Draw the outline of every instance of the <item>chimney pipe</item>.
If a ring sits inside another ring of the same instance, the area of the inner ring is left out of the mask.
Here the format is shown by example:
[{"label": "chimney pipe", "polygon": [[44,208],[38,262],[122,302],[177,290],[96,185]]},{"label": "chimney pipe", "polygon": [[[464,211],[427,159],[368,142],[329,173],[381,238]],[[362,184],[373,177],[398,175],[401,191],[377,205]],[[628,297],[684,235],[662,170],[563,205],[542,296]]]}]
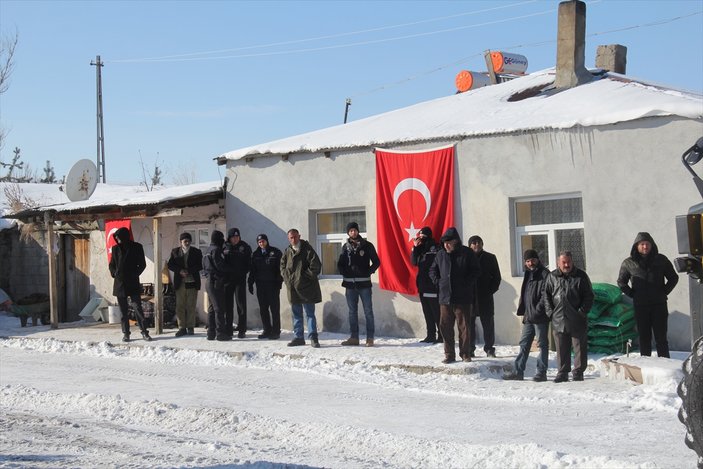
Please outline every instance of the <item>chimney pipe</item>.
[{"label": "chimney pipe", "polygon": [[555,86],[560,89],[571,88],[590,81],[591,76],[584,66],[585,58],[586,3],[579,0],[570,0],[561,2],[558,9],[558,22],[557,55]]},{"label": "chimney pipe", "polygon": [[627,47],[617,44],[613,44],[609,45],[599,45],[597,49],[595,64],[596,68],[605,70],[625,75],[626,71],[626,63]]}]

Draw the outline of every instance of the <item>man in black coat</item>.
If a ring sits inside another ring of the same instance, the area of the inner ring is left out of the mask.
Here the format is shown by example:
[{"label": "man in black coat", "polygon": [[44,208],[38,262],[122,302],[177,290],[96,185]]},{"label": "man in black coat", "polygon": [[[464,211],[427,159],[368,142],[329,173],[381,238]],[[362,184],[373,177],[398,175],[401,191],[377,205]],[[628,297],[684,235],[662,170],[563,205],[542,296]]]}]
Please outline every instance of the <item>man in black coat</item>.
[{"label": "man in black coat", "polygon": [[202,267],[202,252],[197,248],[191,246],[192,238],[189,233],[183,232],[179,239],[181,246],[172,250],[167,265],[174,274],[174,287],[176,295],[176,313],[179,329],[174,336],[178,337],[194,334],[197,313],[196,306],[198,292],[201,286],[200,271]]},{"label": "man in black coat", "polygon": [[224,247],[225,258],[230,267],[230,271],[225,286],[225,320],[230,336],[233,336],[233,317],[234,305],[236,302],[238,320],[237,321],[238,338],[245,338],[247,329],[247,320],[246,283],[247,275],[250,269],[252,251],[250,246],[241,239],[239,228],[231,228],[228,232],[227,241]]},{"label": "man in black coat", "polygon": [[253,295],[255,285],[263,328],[263,332],[257,339],[264,339],[277,340],[280,336],[281,329],[280,314],[280,292],[283,281],[280,270],[280,264],[282,256],[282,250],[269,245],[267,234],[258,234],[257,239],[258,248],[252,253],[251,268],[248,279],[249,292]]},{"label": "man in black coat", "polygon": [[470,362],[470,332],[468,326],[469,318],[473,307],[476,282],[481,273],[479,262],[472,250],[462,244],[461,239],[456,228],[450,227],[444,234],[440,240],[443,249],[438,252],[430,269],[430,277],[437,287],[440,307],[440,327],[444,341],[444,348],[445,358],[442,363],[452,363],[456,361],[454,337],[454,324],[456,321],[459,334],[459,354],[463,361]]},{"label": "man in black coat", "polygon": [[636,237],[631,249],[630,256],[622,262],[617,282],[622,292],[633,299],[639,339],[640,352],[641,356],[651,356],[651,343],[653,330],[658,357],[670,357],[667,337],[668,321],[668,314],[667,298],[678,282],[679,278],[668,258],[658,252],[658,247],[649,233],[641,231]]},{"label": "man in black coat", "polygon": [[440,330],[440,309],[438,299],[437,287],[430,278],[429,273],[430,268],[434,261],[436,255],[440,248],[432,237],[432,231],[430,227],[426,226],[421,229],[417,237],[413,242],[414,246],[411,252],[411,263],[418,268],[416,279],[416,283],[425,320],[427,333],[425,338],[419,342],[426,343],[438,343],[442,342],[442,338]]},{"label": "man in black coat", "polygon": [[519,352],[514,363],[514,371],[504,374],[503,379],[510,380],[523,380],[527,361],[535,335],[537,336],[540,352],[537,364],[537,372],[532,379],[537,382],[545,382],[548,365],[549,347],[549,319],[546,314],[543,298],[544,288],[549,272],[542,264],[536,250],[528,249],[524,254],[525,271],[516,315],[522,317],[522,333],[519,343]]},{"label": "man in black coat", "polygon": [[122,226],[113,235],[116,245],[112,247],[109,268],[111,275],[114,279],[113,288],[113,293],[117,298],[122,317],[121,324],[123,335],[123,342],[130,342],[130,328],[128,312],[128,300],[131,300],[135,314],[136,320],[144,340],[152,341],[145,324],[141,300],[141,285],[139,277],[146,267],[145,257],[142,244],[130,240],[130,232],[128,228]]},{"label": "man in black coat", "polygon": [[343,278],[342,286],[346,288],[345,292],[348,308],[348,315],[350,326],[350,338],[342,342],[341,345],[348,346],[355,346],[359,344],[358,303],[361,298],[365,316],[366,328],[366,346],[370,347],[374,345],[375,328],[372,301],[372,287],[371,276],[380,267],[380,261],[373,244],[359,235],[359,224],[351,221],[346,227],[349,238],[343,246],[342,251],[338,259],[338,269]]},{"label": "man in black coat", "polygon": [[568,374],[571,369],[571,352],[573,346],[574,356],[574,369],[572,375],[573,381],[583,381],[583,374],[587,366],[587,351],[588,347],[587,332],[587,315],[593,304],[594,296],[590,279],[586,273],[574,266],[571,251],[562,251],[559,255],[556,269],[551,272],[545,283],[544,297],[546,314],[552,322],[552,327],[556,344],[558,369],[554,382],[558,383],[568,381]]},{"label": "man in black coat", "polygon": [[207,340],[228,341],[232,339],[231,321],[227,322],[225,318],[225,285],[231,271],[231,267],[226,261],[223,247],[225,242],[223,233],[218,230],[214,230],[211,235],[211,243],[202,259],[202,269],[203,275],[206,279],[205,284],[209,302],[208,317]]},{"label": "man in black coat", "polygon": [[498,291],[501,281],[501,275],[497,259],[495,255],[483,249],[483,241],[480,236],[474,235],[469,238],[469,246],[474,252],[478,258],[481,269],[481,275],[477,281],[476,302],[475,308],[470,320],[471,346],[471,356],[474,357],[476,333],[476,316],[480,317],[481,325],[483,330],[484,342],[484,350],[487,356],[495,359],[495,351],[494,300],[493,295]]}]

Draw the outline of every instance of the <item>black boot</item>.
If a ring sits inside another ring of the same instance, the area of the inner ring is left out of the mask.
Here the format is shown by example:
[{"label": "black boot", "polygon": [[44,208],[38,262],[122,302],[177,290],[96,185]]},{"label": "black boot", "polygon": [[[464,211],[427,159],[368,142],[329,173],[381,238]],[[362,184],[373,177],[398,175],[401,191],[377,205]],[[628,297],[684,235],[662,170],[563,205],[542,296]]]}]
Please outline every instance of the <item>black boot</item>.
[{"label": "black boot", "polygon": [[126,334],[123,334],[122,342],[130,342],[130,334],[128,333],[124,333]]},{"label": "black boot", "polygon": [[152,341],[152,337],[149,334],[147,330],[144,330],[141,335],[145,341]]},{"label": "black boot", "polygon": [[194,335],[194,328],[192,327],[188,327],[190,328],[186,328],[187,334],[188,335]]},{"label": "black boot", "polygon": [[186,328],[181,328],[175,333],[175,337],[181,337],[186,335],[187,333],[187,332]]}]

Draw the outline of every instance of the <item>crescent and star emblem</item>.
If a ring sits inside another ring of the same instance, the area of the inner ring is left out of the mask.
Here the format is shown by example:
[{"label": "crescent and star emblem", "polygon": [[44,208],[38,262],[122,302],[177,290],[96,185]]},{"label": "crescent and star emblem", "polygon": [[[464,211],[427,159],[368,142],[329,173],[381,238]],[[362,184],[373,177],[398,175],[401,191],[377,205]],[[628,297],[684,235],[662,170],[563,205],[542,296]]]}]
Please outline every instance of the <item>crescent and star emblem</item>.
[{"label": "crescent and star emblem", "polygon": [[[429,189],[425,182],[416,178],[407,178],[400,181],[396,186],[394,190],[393,197],[394,206],[399,219],[402,219],[398,209],[398,201],[400,197],[405,191],[412,190],[416,191],[425,199],[425,213],[423,217],[423,221],[425,220],[430,211],[431,205],[431,194]],[[420,230],[419,228],[415,228],[412,219],[409,228],[403,228],[408,234],[408,241],[412,241]]]}]

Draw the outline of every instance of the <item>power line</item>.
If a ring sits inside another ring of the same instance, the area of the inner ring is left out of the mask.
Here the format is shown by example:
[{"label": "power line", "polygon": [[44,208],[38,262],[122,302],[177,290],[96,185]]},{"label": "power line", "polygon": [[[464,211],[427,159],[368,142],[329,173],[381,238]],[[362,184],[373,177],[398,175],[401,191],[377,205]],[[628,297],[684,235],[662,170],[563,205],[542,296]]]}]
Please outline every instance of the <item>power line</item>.
[{"label": "power line", "polygon": [[[538,0],[528,0],[522,2],[505,5],[440,17],[405,23],[336,34],[258,45],[199,52],[135,59],[121,59],[110,61],[112,63],[160,62],[172,61],[169,59],[183,59],[189,57],[193,60],[202,60],[228,58],[253,57],[258,55],[249,55],[218,57],[194,57],[192,56],[224,53],[237,51],[271,47],[303,43],[349,36],[394,29],[450,19],[524,5],[536,2]],[[319,49],[306,49],[301,51],[290,51],[291,53],[313,51]],[[284,51],[276,54],[288,53]],[[351,47],[343,45],[339,47]],[[272,55],[270,53],[261,55]]]}]

